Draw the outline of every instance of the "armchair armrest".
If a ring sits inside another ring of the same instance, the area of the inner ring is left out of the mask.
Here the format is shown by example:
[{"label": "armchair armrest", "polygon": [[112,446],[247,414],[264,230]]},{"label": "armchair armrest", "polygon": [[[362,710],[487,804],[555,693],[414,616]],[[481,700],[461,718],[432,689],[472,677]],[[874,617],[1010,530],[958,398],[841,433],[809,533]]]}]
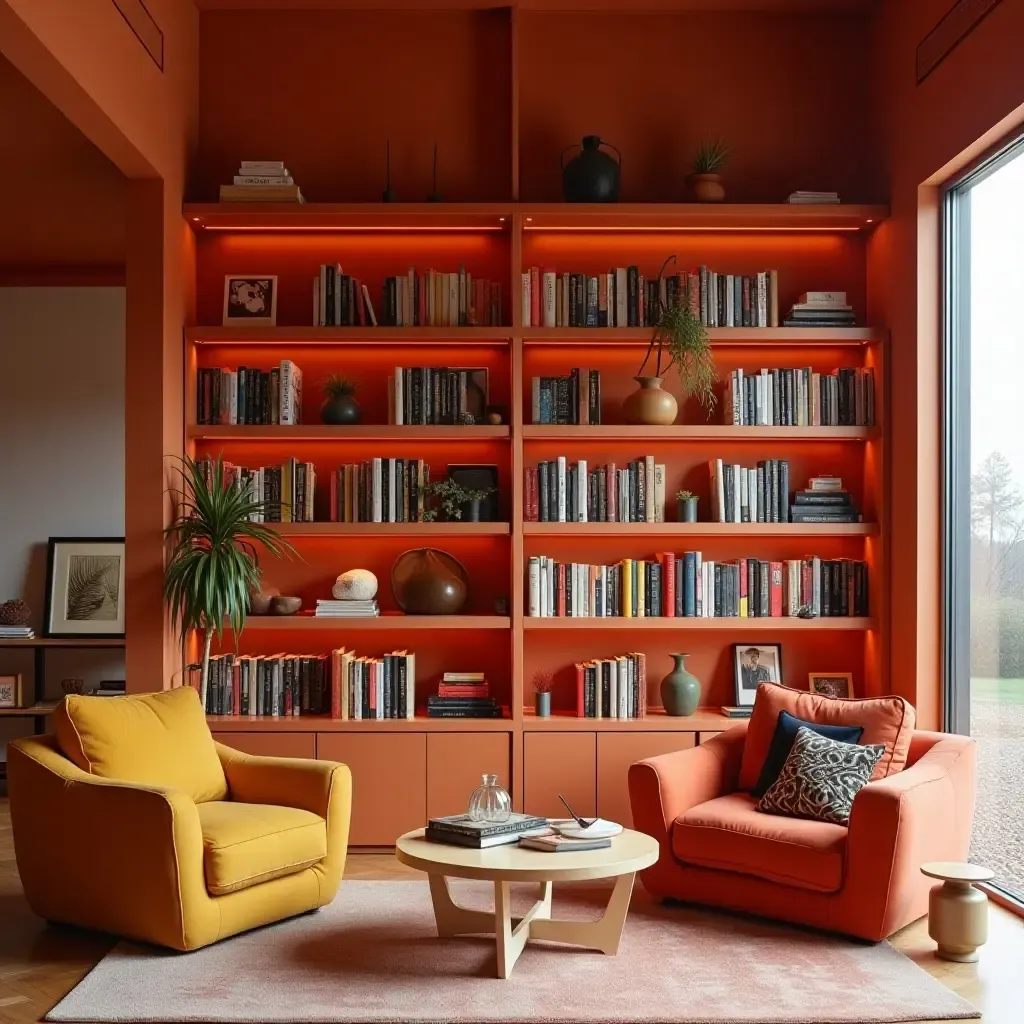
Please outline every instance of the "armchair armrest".
[{"label": "armchair armrest", "polygon": [[13,742],[8,750],[8,769],[15,851],[19,872],[28,902],[35,913],[45,918],[108,931],[180,949],[188,949],[207,928],[216,930],[216,919],[205,890],[202,835],[197,809],[192,799],[181,791],[153,786],[141,786],[100,778],[82,771],[60,753],[53,737],[37,737]]}]

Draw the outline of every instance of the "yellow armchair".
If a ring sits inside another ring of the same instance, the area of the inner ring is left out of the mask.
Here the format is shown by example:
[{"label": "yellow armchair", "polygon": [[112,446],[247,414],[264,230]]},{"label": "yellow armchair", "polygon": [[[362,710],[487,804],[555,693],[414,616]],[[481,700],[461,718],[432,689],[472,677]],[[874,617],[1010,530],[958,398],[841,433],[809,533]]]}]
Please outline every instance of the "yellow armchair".
[{"label": "yellow armchair", "polygon": [[141,697],[77,699],[59,709],[57,735],[16,740],[8,750],[9,789],[16,858],[26,897],[34,912],[49,920],[84,926],[185,951],[331,902],[339,886],[346,856],[351,802],[351,775],[346,765],[323,761],[251,756],[214,742],[203,718],[202,725],[224,778],[216,799],[199,799],[182,788],[153,784],[153,765],[145,765],[146,782],[100,776],[101,760],[90,753],[85,768],[76,763],[82,750],[62,747],[62,720],[84,747],[114,721],[95,723],[109,713],[91,702],[159,701],[156,729],[179,730],[183,723],[166,709],[184,710],[192,733],[179,749],[186,759],[196,743],[205,752],[207,741],[198,735],[194,710],[183,706],[195,691],[181,690]]}]

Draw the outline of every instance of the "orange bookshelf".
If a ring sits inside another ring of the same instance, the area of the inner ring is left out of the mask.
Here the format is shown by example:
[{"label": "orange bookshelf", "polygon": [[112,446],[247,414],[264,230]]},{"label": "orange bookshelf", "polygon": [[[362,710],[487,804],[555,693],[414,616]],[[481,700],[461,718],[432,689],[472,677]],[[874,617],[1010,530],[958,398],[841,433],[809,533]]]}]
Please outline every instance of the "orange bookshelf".
[{"label": "orange bookshelf", "polygon": [[[424,458],[438,477],[448,464],[484,463],[498,466],[500,523],[277,523],[302,556],[294,561],[263,560],[269,582],[313,607],[343,569],[365,566],[378,576],[382,616],[371,619],[317,619],[310,615],[251,618],[236,647],[241,653],[322,653],[342,644],[370,656],[402,646],[417,652],[418,702],[422,702],[444,670],[485,671],[508,718],[347,722],[323,717],[257,718],[209,717],[218,738],[249,751],[346,759],[368,799],[384,798],[397,772],[414,790],[407,829],[420,825],[425,811],[451,813],[437,801],[483,770],[496,770],[509,784],[517,808],[545,811],[536,795],[593,783],[640,757],[693,744],[736,723],[717,710],[733,703],[732,644],[779,642],[787,684],[804,687],[810,671],[852,671],[857,696],[886,693],[889,621],[886,356],[890,342],[886,325],[842,328],[716,328],[708,330],[722,378],[737,367],[811,366],[825,373],[839,366],[871,367],[877,380],[875,427],[733,427],[682,401],[677,426],[649,427],[616,422],[652,331],[644,328],[539,328],[521,323],[520,273],[532,265],[590,273],[635,262],[650,277],[671,252],[682,269],[702,263],[740,274],[777,266],[783,308],[802,291],[818,287],[845,288],[862,321],[867,309],[867,242],[889,210],[881,206],[504,203],[451,204],[188,204],[183,214],[196,235],[196,325],[186,330],[186,434],[188,452],[256,466],[294,457],[315,463],[321,488],[334,466],[378,456]],[[716,559],[858,558],[870,563],[870,618],[607,619],[531,618],[525,614],[526,567],[532,554],[601,564],[690,548]],[[675,519],[675,490],[692,490],[707,515],[709,458],[749,464],[765,458],[788,458],[794,490],[815,472],[837,472],[858,499],[864,521],[850,524],[690,523],[543,523],[523,521],[524,468],[554,457],[621,463],[652,453],[668,470],[666,518]],[[310,287],[319,264],[334,262],[364,278],[376,305],[381,279],[410,267],[468,271],[502,283],[507,325],[498,327],[310,327]],[[195,384],[200,367],[272,365],[292,358],[304,373],[303,423],[296,427],[195,425]],[[497,426],[389,426],[386,385],[396,366],[487,367],[490,402],[505,411]],[[449,550],[468,568],[471,594],[464,615],[429,617],[394,615],[389,568],[404,550],[426,544]],[[644,651],[649,714],[639,721],[576,718],[574,662]],[[530,424],[531,377],[567,373],[574,366],[601,370],[604,423],[596,427]],[[278,275],[278,325],[250,328],[220,327],[224,275],[253,270]],[[687,651],[706,706],[688,718],[671,718],[661,710],[658,684],[678,650]],[[318,384],[329,371],[358,378],[364,422],[351,428],[320,425]],[[544,720],[533,715],[534,676],[554,674],[554,714]],[[370,822],[353,819],[353,844],[380,844]],[[612,815],[628,814],[620,795]]]}]

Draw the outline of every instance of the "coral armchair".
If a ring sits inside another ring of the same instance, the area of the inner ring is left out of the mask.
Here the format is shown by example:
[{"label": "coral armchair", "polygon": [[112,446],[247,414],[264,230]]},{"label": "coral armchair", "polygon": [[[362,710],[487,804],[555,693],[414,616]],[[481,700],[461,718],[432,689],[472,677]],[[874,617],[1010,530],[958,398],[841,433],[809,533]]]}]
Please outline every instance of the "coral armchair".
[{"label": "coral armchair", "polygon": [[245,930],[329,904],[338,889],[346,856],[352,780],[346,765],[323,761],[250,756],[212,741],[195,691],[182,689],[139,697],[109,698],[66,698],[56,713],[57,735],[18,740],[9,747],[8,771],[15,853],[26,897],[34,912],[49,920],[88,927],[181,950],[191,950]]},{"label": "coral armchair", "polygon": [[[754,809],[757,802],[744,785],[744,751],[750,739],[746,722],[692,748],[636,763],[629,769],[629,788],[634,826],[660,840],[660,860],[640,876],[652,895],[753,913],[878,941],[926,913],[931,882],[918,870],[924,861],[966,860],[973,817],[976,755],[974,742],[966,737],[907,729],[904,767],[868,783],[855,798],[848,828],[828,823],[763,814]],[[795,712],[813,720],[814,711],[805,702]]]}]

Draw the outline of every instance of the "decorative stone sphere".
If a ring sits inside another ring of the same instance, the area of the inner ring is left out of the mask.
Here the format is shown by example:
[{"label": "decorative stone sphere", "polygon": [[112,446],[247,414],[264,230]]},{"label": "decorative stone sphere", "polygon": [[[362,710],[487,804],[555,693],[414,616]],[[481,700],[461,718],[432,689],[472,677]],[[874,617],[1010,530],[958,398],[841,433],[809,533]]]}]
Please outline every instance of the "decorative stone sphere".
[{"label": "decorative stone sphere", "polygon": [[332,590],[334,598],[340,600],[370,600],[375,597],[378,587],[378,580],[372,572],[364,569],[351,569],[338,576]]}]

